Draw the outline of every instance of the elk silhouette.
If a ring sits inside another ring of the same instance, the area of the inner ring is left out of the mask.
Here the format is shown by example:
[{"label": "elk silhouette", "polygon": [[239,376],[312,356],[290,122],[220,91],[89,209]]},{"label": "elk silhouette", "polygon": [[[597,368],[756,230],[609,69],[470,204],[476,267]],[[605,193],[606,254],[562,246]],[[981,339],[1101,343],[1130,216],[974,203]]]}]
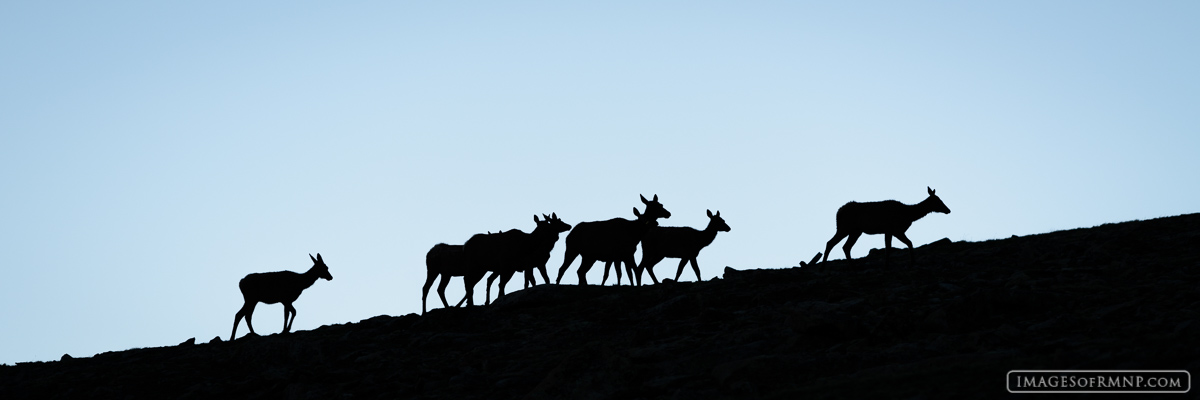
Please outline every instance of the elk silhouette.
[{"label": "elk silhouette", "polygon": [[[549,216],[543,214],[543,222],[551,224],[552,232],[553,236],[552,240],[548,237],[539,242],[541,247],[535,248],[531,256],[536,256],[536,259],[532,259],[532,264],[541,274],[546,285],[550,283],[547,271],[546,264],[549,260],[550,254],[558,239],[560,234],[571,229],[571,225],[564,223],[553,213]],[[524,270],[525,280],[525,288],[536,285],[534,268]]]},{"label": "elk silhouette", "polygon": [[536,227],[530,234],[516,229],[489,235],[478,234],[471,237],[464,246],[469,271],[464,278],[466,293],[464,300],[473,306],[473,293],[475,284],[488,272],[493,272],[486,281],[485,304],[490,304],[490,285],[496,278],[500,278],[498,297],[503,295],[506,284],[515,272],[524,272],[526,283],[533,278],[532,271],[536,269],[540,270],[545,281],[549,282],[545,266],[560,233],[570,230],[571,226],[557,217],[556,212],[541,220],[534,214]]},{"label": "elk silhouette", "polygon": [[642,271],[647,271],[655,284],[659,282],[653,271],[653,267],[664,258],[681,258],[675,279],[677,282],[689,261],[696,276],[698,281],[702,281],[696,259],[700,250],[712,243],[718,232],[729,232],[731,229],[720,215],[719,211],[714,214],[709,210],[705,210],[710,221],[703,231],[688,227],[656,227],[649,230],[642,240],[642,260],[637,269],[639,285]]},{"label": "elk silhouette", "polygon": [[[843,247],[847,261],[851,258],[851,249],[861,234],[885,234],[884,256],[886,265],[888,261],[888,252],[891,247],[891,242],[893,235],[906,245],[911,251],[913,247],[911,242],[904,234],[913,222],[933,212],[950,213],[951,211],[935,193],[933,189],[927,187],[928,197],[916,205],[907,205],[894,200],[861,203],[852,201],[842,206],[836,214],[837,230],[832,239],[827,242],[823,262],[827,261],[831,249],[844,238],[849,237]],[[915,257],[910,251],[910,264],[915,263]]]},{"label": "elk silhouette", "polygon": [[313,285],[318,278],[329,280],[333,279],[319,252],[315,259],[309,254],[314,264],[309,270],[302,274],[289,271],[284,271],[264,273],[252,273],[240,280],[239,287],[246,302],[236,314],[230,341],[234,340],[239,322],[244,316],[251,334],[255,334],[252,324],[252,314],[258,302],[269,304],[284,303],[284,322],[283,333],[289,333],[297,311],[292,304],[300,295],[302,291]]},{"label": "elk silhouette", "polygon": [[636,207],[632,211],[637,218],[634,222],[620,217],[604,221],[581,222],[566,237],[566,249],[563,263],[558,273],[556,283],[560,283],[564,274],[576,257],[583,256],[578,273],[579,285],[587,285],[586,274],[596,261],[616,262],[618,269],[623,261],[631,279],[635,276],[633,271],[636,266],[634,259],[637,245],[648,230],[657,224],[657,218],[668,218],[672,215],[658,202],[658,196],[654,195],[653,200],[646,200],[644,196],[639,197],[646,207],[645,213],[639,213]]},{"label": "elk silhouette", "polygon": [[440,243],[431,248],[427,253],[426,259],[427,271],[427,279],[423,287],[422,302],[423,315],[427,310],[426,301],[429,290],[435,280],[440,276],[441,280],[438,285],[437,292],[444,306],[448,308],[449,306],[445,296],[445,289],[451,277],[464,277],[470,272],[465,254],[463,245],[452,245]]}]

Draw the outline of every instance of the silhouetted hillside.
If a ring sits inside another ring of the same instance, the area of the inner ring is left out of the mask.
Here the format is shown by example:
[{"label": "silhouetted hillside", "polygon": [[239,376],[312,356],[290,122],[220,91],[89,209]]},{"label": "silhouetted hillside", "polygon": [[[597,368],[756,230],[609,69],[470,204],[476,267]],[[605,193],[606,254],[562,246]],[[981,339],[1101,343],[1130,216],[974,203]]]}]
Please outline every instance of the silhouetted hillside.
[{"label": "silhouetted hillside", "polygon": [[[906,250],[894,250],[892,267],[884,269],[877,251],[861,260],[835,261],[803,268],[725,271],[724,278],[700,283],[666,283],[642,287],[544,285],[512,293],[488,307],[431,310],[426,316],[376,317],[356,323],[228,342],[111,352],[88,358],[0,367],[0,398],[287,398],[291,399],[376,398],[504,399],[519,398],[789,398],[949,398],[1006,396],[1005,372],[1019,369],[1200,369],[1200,249],[1200,213],[975,243],[941,241],[916,249],[916,267],[908,267]],[[796,254],[797,262],[813,254]]]}]

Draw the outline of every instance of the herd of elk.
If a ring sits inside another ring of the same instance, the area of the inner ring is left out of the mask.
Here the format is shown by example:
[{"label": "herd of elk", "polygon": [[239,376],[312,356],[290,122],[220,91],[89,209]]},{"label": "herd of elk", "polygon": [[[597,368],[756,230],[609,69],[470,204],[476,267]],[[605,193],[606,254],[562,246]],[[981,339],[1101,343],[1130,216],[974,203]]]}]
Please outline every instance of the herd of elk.
[{"label": "herd of elk", "polygon": [[[489,272],[485,290],[485,304],[490,304],[490,285],[499,277],[498,297],[503,295],[505,286],[514,273],[521,273],[526,287],[536,283],[535,270],[540,271],[544,282],[549,283],[546,264],[561,232],[570,231],[565,240],[566,252],[554,283],[559,284],[568,268],[578,256],[583,258],[578,271],[579,285],[587,285],[586,274],[597,260],[606,262],[602,286],[608,277],[608,268],[615,264],[618,286],[623,263],[631,285],[641,285],[641,273],[646,270],[654,283],[659,283],[652,268],[664,258],[680,258],[675,280],[679,280],[686,265],[690,263],[698,281],[702,280],[697,261],[698,253],[713,242],[718,233],[732,230],[719,213],[706,210],[710,221],[703,231],[688,227],[659,227],[657,220],[671,216],[655,195],[650,201],[640,195],[646,211],[633,208],[634,220],[615,218],[609,220],[578,223],[573,229],[555,214],[534,216],[535,228],[529,234],[516,229],[473,235],[464,245],[435,244],[426,255],[427,278],[422,290],[422,313],[427,311],[426,299],[433,282],[441,277],[437,292],[444,307],[450,307],[445,296],[445,289],[451,277],[463,277],[466,295],[458,304],[473,305],[474,285]],[[884,260],[886,266],[892,237],[896,237],[910,249],[910,263],[915,263],[912,243],[904,234],[913,222],[933,212],[949,214],[950,210],[931,188],[927,187],[928,197],[919,203],[908,205],[892,200],[873,202],[848,202],[836,212],[836,233],[827,243],[822,262],[826,262],[833,247],[844,238],[848,238],[843,248],[846,258],[851,260],[851,248],[862,234],[885,234]],[[238,283],[245,302],[236,314],[231,340],[235,337],[239,322],[244,317],[251,334],[255,334],[251,321],[256,303],[284,303],[284,333],[290,332],[296,313],[293,302],[318,279],[333,280],[319,252],[315,258],[310,254],[313,266],[303,274],[287,271],[249,274]],[[638,243],[643,247],[641,264],[633,263]],[[819,252],[808,265],[815,264],[820,257]]]},{"label": "herd of elk", "polygon": [[530,234],[515,229],[494,234],[478,234],[471,237],[464,245],[466,255],[468,272],[464,279],[467,305],[473,305],[473,286],[488,272],[492,273],[488,278],[486,284],[485,304],[490,304],[490,285],[499,276],[498,296],[504,295],[504,287],[514,273],[519,272],[524,273],[526,283],[533,278],[532,274],[535,269],[540,271],[547,284],[549,280],[545,267],[547,261],[560,233],[570,230],[570,226],[557,217],[555,212],[541,220],[534,216],[536,227]]},{"label": "herd of elk", "polygon": [[560,283],[563,276],[576,257],[583,257],[578,271],[579,285],[587,285],[586,274],[596,261],[615,262],[618,269],[623,262],[629,275],[633,280],[635,267],[634,256],[638,244],[649,230],[657,225],[657,218],[670,218],[671,214],[658,200],[659,196],[655,195],[650,201],[643,196],[639,196],[646,207],[646,211],[640,214],[636,208],[632,209],[636,219],[632,221],[621,218],[615,218],[605,221],[581,222],[566,237],[566,250],[563,263],[559,270],[555,283]]}]

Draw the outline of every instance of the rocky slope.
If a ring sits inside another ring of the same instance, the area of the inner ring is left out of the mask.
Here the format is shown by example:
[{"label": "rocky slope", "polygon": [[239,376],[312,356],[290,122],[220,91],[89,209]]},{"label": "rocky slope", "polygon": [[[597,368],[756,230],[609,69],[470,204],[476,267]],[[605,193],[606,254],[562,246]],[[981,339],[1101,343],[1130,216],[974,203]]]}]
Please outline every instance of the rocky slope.
[{"label": "rocky slope", "polygon": [[55,362],[0,366],[0,398],[317,398],[433,398],[456,399],[562,398],[582,399],[633,398],[946,398],[1006,396],[1005,373],[1017,369],[1200,369],[1200,213],[975,243],[940,241],[915,250],[916,265],[908,266],[909,251],[893,251],[889,268],[876,251],[864,258],[789,269],[726,270],[722,279],[634,287],[543,285],[509,294],[492,306],[433,310],[425,316],[380,317],[303,332],[210,343],[123,351]]}]

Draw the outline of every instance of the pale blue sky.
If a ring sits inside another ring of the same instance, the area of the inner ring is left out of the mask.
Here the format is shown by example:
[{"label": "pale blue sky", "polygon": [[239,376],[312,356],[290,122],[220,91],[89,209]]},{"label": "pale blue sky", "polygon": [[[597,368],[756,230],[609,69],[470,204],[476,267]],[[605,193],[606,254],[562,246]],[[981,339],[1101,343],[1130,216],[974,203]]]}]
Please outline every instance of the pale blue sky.
[{"label": "pale blue sky", "polygon": [[[532,228],[532,215],[555,212],[567,223],[631,216],[639,194],[656,195],[674,216],[663,225],[703,227],[706,209],[720,210],[733,231],[721,234],[698,259],[706,280],[724,268],[787,268],[814,255],[834,233],[834,213],[847,200],[920,202],[931,185],[954,213],[917,221],[908,234],[918,246],[944,237],[974,241],[1200,211],[1200,77],[1200,5],[1195,2],[638,2],[373,2],[367,3],[217,2],[6,2],[0,5],[0,241],[7,264],[0,288],[0,363],[41,360],[228,336],[241,299],[236,282],[247,273],[309,268],[308,253],[323,253],[335,280],[318,282],[297,301],[296,330],[419,311],[425,252],[437,242],[462,243],[475,232]],[[283,306],[263,305],[256,312],[259,333],[279,332]],[[861,238],[854,255],[882,246],[881,236]],[[563,258],[561,240],[548,263],[553,275]],[[668,258],[655,271],[672,277],[676,262]],[[461,282],[454,280],[447,297],[461,298]],[[577,260],[563,281],[575,283]]]}]

